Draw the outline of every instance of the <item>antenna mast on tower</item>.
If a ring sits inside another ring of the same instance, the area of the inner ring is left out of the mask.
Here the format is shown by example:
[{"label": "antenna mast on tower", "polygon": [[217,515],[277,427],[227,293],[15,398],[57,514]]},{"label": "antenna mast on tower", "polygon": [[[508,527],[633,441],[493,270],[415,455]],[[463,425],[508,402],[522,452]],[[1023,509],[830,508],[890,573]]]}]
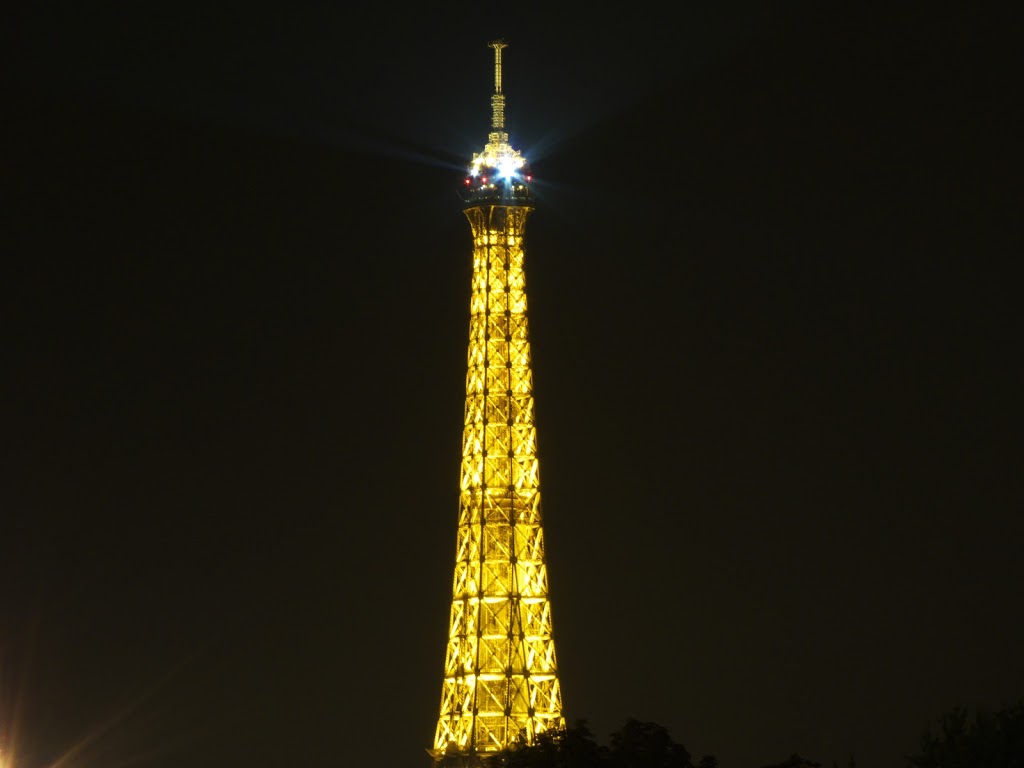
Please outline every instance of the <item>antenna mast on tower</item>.
[{"label": "antenna mast on tower", "polygon": [[529,200],[531,195],[528,183],[532,180],[525,158],[509,144],[509,137],[505,129],[505,97],[502,91],[502,50],[508,46],[503,40],[496,40],[487,45],[495,50],[495,79],[494,92],[491,98],[491,130],[488,135],[488,141],[481,153],[474,153],[465,182],[466,192],[464,198],[468,204],[476,204],[482,201],[512,198],[523,201]]}]

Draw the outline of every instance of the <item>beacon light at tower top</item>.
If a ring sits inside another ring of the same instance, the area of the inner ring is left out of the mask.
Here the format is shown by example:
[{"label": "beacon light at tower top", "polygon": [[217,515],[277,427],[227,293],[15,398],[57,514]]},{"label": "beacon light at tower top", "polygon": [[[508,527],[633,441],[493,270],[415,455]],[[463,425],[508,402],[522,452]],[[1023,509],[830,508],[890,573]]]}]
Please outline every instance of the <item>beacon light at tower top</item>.
[{"label": "beacon light at tower top", "polygon": [[[489,142],[482,153],[475,153],[469,169],[469,176],[473,179],[490,175],[505,179],[512,179],[522,172],[521,178],[529,180],[529,175],[525,172],[526,162],[519,152],[513,149],[507,142],[507,134],[502,134],[503,140]],[[491,134],[492,140],[496,134]]]},{"label": "beacon light at tower top", "polygon": [[466,192],[465,199],[467,203],[475,204],[485,200],[498,201],[506,199],[527,200],[531,196],[528,184],[532,179],[525,160],[519,151],[513,149],[509,143],[504,121],[504,97],[501,80],[502,73],[501,62],[502,51],[507,45],[502,41],[496,41],[489,44],[495,51],[495,89],[491,99],[492,111],[491,130],[488,136],[488,141],[482,152],[474,153],[465,182]]}]

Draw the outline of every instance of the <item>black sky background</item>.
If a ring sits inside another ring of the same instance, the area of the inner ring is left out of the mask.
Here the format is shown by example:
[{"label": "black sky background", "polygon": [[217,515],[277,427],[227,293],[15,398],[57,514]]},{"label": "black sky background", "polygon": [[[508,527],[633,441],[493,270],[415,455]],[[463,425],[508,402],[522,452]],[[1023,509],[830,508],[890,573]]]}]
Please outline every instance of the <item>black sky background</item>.
[{"label": "black sky background", "polygon": [[663,724],[696,755],[715,753],[725,768],[757,768],[798,753],[824,763],[899,766],[925,726],[954,705],[995,707],[1023,696],[1020,282],[1019,25],[988,10],[820,10],[814,3],[745,3],[664,13],[641,5],[612,12],[471,6],[413,10],[316,7],[27,4],[4,25],[2,495],[0,519],[0,733],[16,767],[69,766],[359,764],[425,765],[438,706],[454,550],[471,245],[456,193],[467,160],[486,142],[493,71],[489,40],[503,36],[510,141],[532,160],[539,203],[528,228],[527,272],[549,567],[566,714],[603,738],[630,716]]}]

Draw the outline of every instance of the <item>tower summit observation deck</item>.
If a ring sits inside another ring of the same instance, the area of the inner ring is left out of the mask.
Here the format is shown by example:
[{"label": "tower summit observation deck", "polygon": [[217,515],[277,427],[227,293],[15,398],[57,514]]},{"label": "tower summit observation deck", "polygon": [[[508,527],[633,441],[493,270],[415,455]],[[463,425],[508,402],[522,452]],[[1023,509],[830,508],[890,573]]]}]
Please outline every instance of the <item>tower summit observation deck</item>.
[{"label": "tower summit observation deck", "polygon": [[484,151],[474,154],[463,189],[464,211],[472,229],[473,245],[468,357],[455,568],[440,710],[431,754],[436,763],[475,765],[507,747],[532,741],[543,731],[564,727],[561,692],[557,669],[541,515],[539,472],[524,267],[524,227],[532,208],[531,179],[524,157],[510,146],[505,126],[501,75],[504,41],[489,43],[494,50],[495,74],[491,129]]}]

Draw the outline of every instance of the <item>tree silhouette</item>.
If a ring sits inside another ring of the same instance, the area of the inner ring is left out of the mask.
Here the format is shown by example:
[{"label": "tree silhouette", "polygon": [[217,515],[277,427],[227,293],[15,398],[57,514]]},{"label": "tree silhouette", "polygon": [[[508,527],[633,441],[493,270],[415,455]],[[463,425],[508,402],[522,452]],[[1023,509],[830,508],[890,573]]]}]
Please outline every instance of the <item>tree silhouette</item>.
[{"label": "tree silhouette", "polygon": [[797,753],[793,753],[788,759],[780,763],[774,764],[770,766],[766,766],[763,768],[821,768],[821,764],[807,759],[801,756]]},{"label": "tree silhouette", "polygon": [[[603,747],[597,744],[585,721],[579,721],[575,727],[549,731],[539,735],[531,744],[521,743],[496,755],[496,764],[502,768],[694,768],[690,754],[684,746],[675,742],[664,727],[653,723],[629,719],[619,730],[611,734],[609,747]],[[716,757],[708,755],[701,759],[698,768],[717,768],[718,764]]]},{"label": "tree silhouette", "polygon": [[693,768],[690,754],[684,746],[673,741],[664,727],[654,723],[628,719],[620,730],[611,734],[609,755],[612,768]]},{"label": "tree silhouette", "polygon": [[957,707],[941,716],[934,727],[929,727],[921,737],[920,751],[907,757],[908,765],[914,768],[1024,768],[1024,700],[991,712],[979,708],[972,717],[965,708]]},{"label": "tree silhouette", "polygon": [[585,721],[580,721],[573,727],[547,731],[538,735],[532,743],[521,743],[505,750],[497,755],[497,763],[504,768],[606,768],[607,758],[605,752],[595,741]]}]

